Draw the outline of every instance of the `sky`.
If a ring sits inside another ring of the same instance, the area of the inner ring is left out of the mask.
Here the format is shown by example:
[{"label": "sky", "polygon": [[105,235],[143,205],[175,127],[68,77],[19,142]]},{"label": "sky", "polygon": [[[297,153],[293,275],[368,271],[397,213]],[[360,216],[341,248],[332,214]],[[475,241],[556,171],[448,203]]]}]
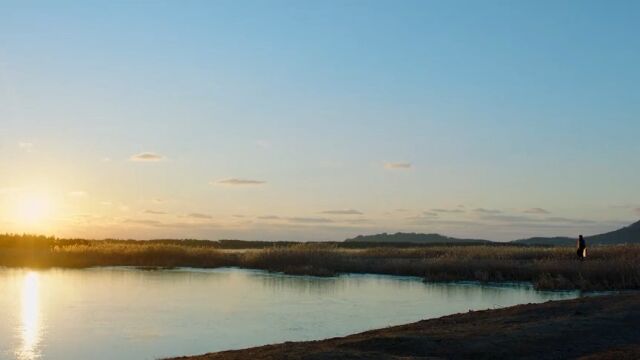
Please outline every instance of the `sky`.
[{"label": "sky", "polygon": [[0,232],[40,233],[62,237],[111,238],[176,238],[323,241],[384,232],[442,233],[450,236],[507,240],[534,236],[594,234],[625,226],[640,219],[640,89],[640,2],[634,1],[138,1],[0,1]]}]

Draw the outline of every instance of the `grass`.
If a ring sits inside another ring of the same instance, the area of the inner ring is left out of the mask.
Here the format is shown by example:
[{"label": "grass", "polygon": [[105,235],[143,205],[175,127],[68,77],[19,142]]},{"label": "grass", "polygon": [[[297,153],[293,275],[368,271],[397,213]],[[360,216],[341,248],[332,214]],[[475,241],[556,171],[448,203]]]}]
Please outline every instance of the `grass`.
[{"label": "grass", "polygon": [[181,267],[211,268],[229,266],[266,270],[296,275],[332,276],[342,273],[369,273],[418,276],[428,281],[456,281],[465,280],[489,282],[514,281],[530,281],[539,289],[572,289],[593,290],[640,289],[640,245],[599,246],[589,248],[589,258],[583,262],[575,260],[575,249],[567,247],[534,247],[511,245],[440,245],[407,247],[373,246],[356,248],[342,243],[271,243],[265,248],[238,250],[244,248],[241,243],[202,242],[191,240],[183,241],[175,240],[143,241],[58,239],[24,235],[0,235],[0,266],[19,267],[60,267],[81,268],[95,266],[133,266],[147,269]]}]

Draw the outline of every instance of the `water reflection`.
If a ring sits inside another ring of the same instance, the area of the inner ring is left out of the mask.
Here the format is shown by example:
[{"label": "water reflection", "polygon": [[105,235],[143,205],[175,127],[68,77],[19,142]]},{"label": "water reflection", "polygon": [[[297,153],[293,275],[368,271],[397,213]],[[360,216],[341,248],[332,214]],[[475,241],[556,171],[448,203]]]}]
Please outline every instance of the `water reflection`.
[{"label": "water reflection", "polygon": [[257,272],[251,276],[260,280],[262,285],[274,292],[278,292],[286,290],[290,290],[305,294],[322,294],[327,295],[334,294],[338,291],[346,286],[344,281],[340,281],[340,279],[335,277],[329,277],[325,278],[321,277],[301,276],[290,276],[277,273],[272,274],[268,273]]},{"label": "water reflection", "polygon": [[41,339],[41,334],[39,298],[39,278],[37,272],[28,272],[24,277],[22,285],[21,300],[21,323],[20,334],[21,346],[16,352],[17,358],[21,360],[29,360],[36,359],[40,357],[38,346]]},{"label": "water reflection", "polygon": [[131,359],[153,359],[262,345],[287,341],[304,341],[333,337],[476,309],[483,309],[579,296],[576,292],[558,293],[536,292],[530,285],[490,286],[473,283],[425,283],[419,278],[351,274],[332,278],[300,277],[235,268],[146,271],[130,268],[96,268],[81,270],[51,270],[35,272],[13,269],[0,269],[0,352],[0,359],[38,360],[43,359],[90,359],[94,360]]}]

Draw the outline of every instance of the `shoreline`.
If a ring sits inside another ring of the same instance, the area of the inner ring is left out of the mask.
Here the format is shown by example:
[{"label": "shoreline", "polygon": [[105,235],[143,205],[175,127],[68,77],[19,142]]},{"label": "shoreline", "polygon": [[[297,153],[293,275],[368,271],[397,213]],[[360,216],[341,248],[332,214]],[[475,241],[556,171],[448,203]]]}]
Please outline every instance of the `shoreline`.
[{"label": "shoreline", "polygon": [[546,248],[515,246],[476,245],[472,246],[440,246],[405,248],[375,247],[359,249],[340,249],[331,244],[304,244],[238,251],[229,251],[208,247],[196,246],[188,242],[182,245],[168,244],[87,241],[76,243],[56,240],[51,243],[23,244],[19,246],[0,246],[0,266],[12,267],[51,268],[85,268],[97,266],[131,266],[149,269],[178,267],[215,268],[233,266],[248,269],[256,269],[293,275],[308,275],[326,277],[347,273],[365,273],[391,275],[416,276],[429,282],[478,281],[482,283],[530,282],[539,290],[569,290],[600,291],[624,289],[640,289],[640,245],[608,246],[594,248],[588,260],[580,263],[575,258],[575,252],[569,248]]},{"label": "shoreline", "polygon": [[265,274],[297,278],[302,278],[306,277],[331,280],[344,276],[368,276],[385,277],[420,282],[424,284],[444,284],[477,286],[490,287],[523,287],[530,288],[538,292],[560,293],[565,292],[579,292],[580,296],[596,296],[623,293],[640,293],[640,290],[631,289],[629,290],[588,290],[556,288],[552,289],[540,289],[536,288],[534,283],[529,281],[509,281],[511,280],[497,281],[467,280],[431,280],[425,279],[419,276],[409,275],[367,272],[351,272],[337,273],[328,276],[309,274],[290,274],[285,272],[262,269],[237,266],[205,267],[176,266],[174,267],[155,267],[124,265],[103,265],[84,267],[80,268],[59,266],[42,268],[43,267],[31,267],[27,266],[17,267],[0,265],[0,270],[31,270],[35,271],[62,270],[75,270],[79,271],[86,270],[99,269],[132,270],[144,272],[174,271],[185,272],[195,272],[222,271],[229,269],[241,270]]},{"label": "shoreline", "polygon": [[631,359],[640,357],[640,329],[637,325],[640,321],[640,294],[623,292],[619,294],[588,296],[570,300],[549,301],[544,303],[520,305],[503,308],[462,313],[340,337],[316,341],[288,342],[244,349],[173,358],[185,360],[294,359],[395,359],[498,359],[519,358],[552,359],[579,358],[592,360],[599,359]]}]

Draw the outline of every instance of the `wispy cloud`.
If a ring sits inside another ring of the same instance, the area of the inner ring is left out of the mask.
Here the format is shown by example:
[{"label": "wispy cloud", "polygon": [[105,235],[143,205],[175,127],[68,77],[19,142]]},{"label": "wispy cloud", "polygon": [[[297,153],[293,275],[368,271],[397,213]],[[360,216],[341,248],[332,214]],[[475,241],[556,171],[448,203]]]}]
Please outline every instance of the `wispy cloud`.
[{"label": "wispy cloud", "polygon": [[158,198],[153,198],[152,201],[153,203],[158,204],[162,204],[166,201],[165,200]]},{"label": "wispy cloud", "polygon": [[640,215],[640,207],[639,207],[635,209],[635,213],[639,215]]},{"label": "wispy cloud", "polygon": [[438,216],[438,213],[437,212],[429,211],[424,211],[421,213],[425,216],[433,217]]},{"label": "wispy cloud", "polygon": [[541,221],[541,219],[527,216],[517,215],[486,215],[482,216],[483,221],[484,220],[502,222],[532,222]]},{"label": "wispy cloud", "polygon": [[262,185],[266,183],[266,181],[258,180],[247,179],[233,178],[228,178],[230,179],[225,179],[211,182],[211,184],[215,185],[234,186],[253,186]]},{"label": "wispy cloud", "polygon": [[373,222],[369,219],[363,218],[357,218],[355,219],[348,219],[343,221],[346,223],[356,225],[365,224],[369,224]]},{"label": "wispy cloud", "polygon": [[502,211],[495,209],[476,208],[476,209],[472,210],[477,213],[490,214],[498,214],[502,213]]},{"label": "wispy cloud", "polygon": [[561,217],[548,217],[544,219],[544,221],[555,222],[563,223],[578,224],[591,224],[595,223],[595,221],[587,219],[577,219]]},{"label": "wispy cloud", "polygon": [[408,169],[412,168],[412,163],[408,162],[388,162],[384,164],[384,168],[387,169],[393,170],[396,169]]},{"label": "wispy cloud", "polygon": [[492,215],[486,215],[481,218],[484,220],[501,222],[510,223],[536,223],[571,224],[575,225],[580,224],[592,224],[596,222],[588,219],[577,219],[561,217],[548,217],[542,218],[529,216],[513,215]]},{"label": "wispy cloud", "polygon": [[523,213],[530,214],[550,214],[550,211],[546,210],[542,208],[530,208],[524,210]]},{"label": "wispy cloud", "polygon": [[289,220],[287,221],[294,223],[315,224],[331,223],[334,222],[330,219],[325,218],[305,217],[291,217],[286,219]]},{"label": "wispy cloud", "polygon": [[280,217],[275,215],[264,215],[266,216],[261,216],[257,217],[258,219],[263,220],[276,220],[280,219]]},{"label": "wispy cloud", "polygon": [[336,215],[362,215],[364,214],[360,211],[353,209],[346,209],[342,210],[330,210],[322,211],[321,213],[325,214]]},{"label": "wispy cloud", "polygon": [[479,222],[463,220],[450,220],[440,219],[432,217],[418,216],[413,217],[408,217],[407,220],[410,225],[427,226],[462,226],[479,225]]},{"label": "wispy cloud", "polygon": [[152,220],[134,219],[125,219],[122,223],[138,225],[151,226],[157,226],[162,224],[162,223],[156,220]]},{"label": "wispy cloud", "polygon": [[431,209],[431,211],[439,213],[464,213],[465,211],[461,209],[449,209],[437,208],[433,208],[435,209]]},{"label": "wispy cloud", "polygon": [[162,211],[150,210],[145,210],[146,215],[147,214],[158,215],[166,215],[167,213]]},{"label": "wispy cloud", "polygon": [[22,150],[28,152],[34,151],[33,150],[35,146],[33,143],[29,142],[18,142],[18,147]]},{"label": "wispy cloud", "polygon": [[199,230],[203,230],[217,228],[220,226],[211,222],[203,223],[179,222],[173,222],[169,223],[156,220],[138,219],[126,219],[122,221],[125,224],[129,224],[135,226],[139,226],[168,229],[176,229]]},{"label": "wispy cloud", "polygon": [[132,155],[129,159],[130,161],[139,162],[156,162],[165,160],[165,157],[159,154],[152,152],[143,152],[138,154]]},{"label": "wispy cloud", "polygon": [[185,216],[187,217],[197,219],[212,219],[212,216],[207,214],[199,213],[190,213]]}]

